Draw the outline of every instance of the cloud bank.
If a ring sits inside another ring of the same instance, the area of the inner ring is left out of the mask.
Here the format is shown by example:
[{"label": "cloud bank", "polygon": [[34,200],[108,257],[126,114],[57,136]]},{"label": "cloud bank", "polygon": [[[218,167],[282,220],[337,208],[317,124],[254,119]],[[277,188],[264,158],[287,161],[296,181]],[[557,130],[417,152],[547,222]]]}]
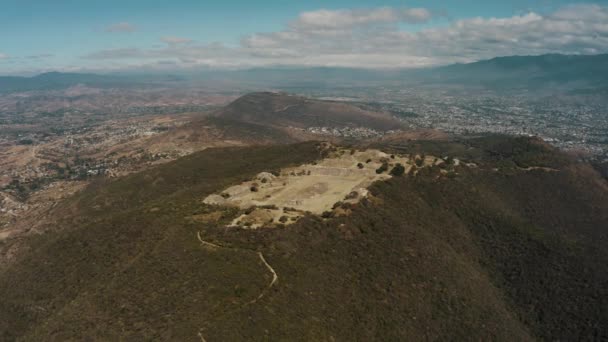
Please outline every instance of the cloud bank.
[{"label": "cloud bank", "polygon": [[120,22],[122,23],[118,23],[111,25],[105,29],[106,32],[117,33],[126,33],[135,32],[137,28],[133,25],[127,22]]},{"label": "cloud bank", "polygon": [[161,40],[162,41],[167,44],[172,45],[184,44],[192,42],[192,40],[191,39],[178,37],[172,36],[164,36],[166,37],[162,37]]},{"label": "cloud bank", "polygon": [[[472,61],[506,55],[535,55],[549,53],[580,54],[608,53],[608,7],[597,5],[574,5],[543,15],[534,12],[505,18],[470,18],[449,22],[441,15],[422,8],[379,8],[363,10],[321,10],[302,13],[290,22],[281,31],[257,33],[244,37],[235,47],[219,43],[199,44],[186,38],[166,37],[161,39],[168,46],[154,49],[126,48],[93,52],[83,57],[88,59],[150,64],[167,64],[169,60],[182,67],[205,66],[223,68],[266,66],[275,65],[332,66],[375,68],[418,67]],[[440,26],[419,26],[416,31],[416,25],[432,22],[434,19],[445,23]]]},{"label": "cloud bank", "polygon": [[342,30],[360,26],[367,26],[382,23],[395,23],[399,22],[414,23],[421,23],[429,21],[432,15],[429,11],[423,8],[403,9],[396,9],[385,7],[384,8],[361,10],[321,10],[302,13],[290,26],[295,30],[307,31],[322,30]]}]

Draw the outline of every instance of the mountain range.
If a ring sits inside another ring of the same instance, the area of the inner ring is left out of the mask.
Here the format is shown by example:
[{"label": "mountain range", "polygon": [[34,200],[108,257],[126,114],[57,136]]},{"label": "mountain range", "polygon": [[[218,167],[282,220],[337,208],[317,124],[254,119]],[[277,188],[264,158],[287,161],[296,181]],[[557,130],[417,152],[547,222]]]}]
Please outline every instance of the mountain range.
[{"label": "mountain range", "polygon": [[97,87],[118,87],[172,84],[195,84],[216,85],[221,83],[273,87],[322,87],[359,84],[369,82],[402,82],[407,84],[422,85],[455,84],[501,90],[508,89],[533,89],[552,87],[578,90],[605,91],[608,84],[605,77],[608,73],[608,55],[566,55],[553,54],[536,56],[515,56],[501,57],[465,64],[458,64],[432,68],[396,70],[381,70],[323,67],[304,68],[300,67],[264,68],[230,71],[191,71],[187,73],[163,74],[154,73],[146,74],[111,74],[103,75],[51,72],[32,77],[0,77],[0,93],[20,91],[59,89],[81,84]]},{"label": "mountain range", "polygon": [[551,54],[538,56],[518,56],[500,57],[468,64],[459,64],[442,67],[432,70],[428,76],[440,82],[451,82],[469,84],[475,84],[506,88],[515,87],[528,88],[557,85],[564,85],[598,87],[604,87],[608,85],[605,77],[608,73],[608,55],[568,55]]}]

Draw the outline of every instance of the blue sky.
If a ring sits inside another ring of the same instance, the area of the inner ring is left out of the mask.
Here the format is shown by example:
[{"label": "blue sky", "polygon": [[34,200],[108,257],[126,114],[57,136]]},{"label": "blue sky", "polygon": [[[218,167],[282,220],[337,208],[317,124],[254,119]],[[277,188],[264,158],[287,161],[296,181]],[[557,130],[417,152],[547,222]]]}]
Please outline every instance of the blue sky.
[{"label": "blue sky", "polygon": [[[601,22],[608,22],[608,11],[605,2],[549,1],[474,1],[470,0],[434,1],[365,0],[247,1],[235,0],[213,1],[108,0],[104,1],[82,0],[0,0],[0,74],[37,72],[52,70],[81,70],[108,71],[135,68],[226,68],[274,65],[327,65],[373,67],[413,67],[481,59],[511,51],[524,54],[551,52],[578,53],[605,53],[608,31]],[[537,35],[529,34],[529,30],[546,30]],[[504,22],[495,22],[490,18],[502,18]],[[450,45],[442,50],[437,44]]]}]

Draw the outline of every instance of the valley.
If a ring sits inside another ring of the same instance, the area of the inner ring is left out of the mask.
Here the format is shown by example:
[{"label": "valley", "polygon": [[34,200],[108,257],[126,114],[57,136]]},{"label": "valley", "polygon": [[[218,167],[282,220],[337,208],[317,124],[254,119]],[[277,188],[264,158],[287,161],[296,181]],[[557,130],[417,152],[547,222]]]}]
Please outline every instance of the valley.
[{"label": "valley", "polygon": [[[600,159],[593,149],[560,151],[555,141],[517,132],[510,137],[472,128],[485,122],[478,117],[449,115],[453,126],[426,124],[425,117],[436,112],[408,98],[407,107],[374,99],[318,99],[272,91],[225,97],[210,92],[205,108],[173,102],[140,110],[79,112],[75,109],[48,116],[33,108],[31,122],[5,122],[0,149],[0,290],[6,294],[0,306],[0,340],[78,340],[92,337],[104,340],[349,340],[456,339],[509,340],[581,339],[606,336],[604,299],[608,281],[601,269],[608,260],[604,247],[608,222],[608,188]],[[460,124],[471,128],[470,133],[459,130]]]},{"label": "valley", "polygon": [[0,1],[0,342],[131,341],[257,342],[448,341],[608,341],[608,5],[603,1],[335,1],[64,1]]},{"label": "valley", "polygon": [[[320,122],[311,115],[320,111],[330,113],[326,117],[334,121],[344,120],[349,114],[353,119],[353,127],[369,124],[379,127],[398,127],[398,122],[385,113],[366,111],[345,104],[310,100],[300,97],[274,93],[259,93],[248,95],[223,108],[216,106],[231,97],[212,93],[197,99],[194,103],[207,106],[205,111],[192,113],[179,113],[184,101],[191,101],[190,96],[202,96],[198,91],[154,100],[141,112],[133,111],[133,103],[138,103],[134,94],[120,95],[135,97],[131,102],[122,102],[128,97],[121,97],[113,107],[95,107],[116,94],[113,90],[96,90],[78,86],[49,94],[43,102],[37,95],[25,94],[19,101],[19,115],[5,117],[6,121],[0,136],[0,193],[3,199],[0,209],[0,238],[5,239],[14,235],[19,236],[28,232],[19,221],[23,218],[42,215],[35,208],[49,207],[57,203],[52,197],[35,195],[39,192],[51,191],[55,188],[70,187],[74,184],[86,184],[100,178],[116,178],[147,169],[210,147],[241,146],[293,142],[324,137],[322,135],[297,129],[293,126],[305,127],[312,122]],[[254,116],[268,110],[282,115],[286,120],[272,122],[238,117],[244,102]],[[151,91],[152,95],[139,91],[142,101],[150,99],[157,92]],[[161,100],[167,114],[155,114]],[[52,99],[56,99],[58,108],[49,115]],[[17,96],[8,94],[6,107],[10,108],[10,99]],[[18,121],[27,117],[33,124]]]}]

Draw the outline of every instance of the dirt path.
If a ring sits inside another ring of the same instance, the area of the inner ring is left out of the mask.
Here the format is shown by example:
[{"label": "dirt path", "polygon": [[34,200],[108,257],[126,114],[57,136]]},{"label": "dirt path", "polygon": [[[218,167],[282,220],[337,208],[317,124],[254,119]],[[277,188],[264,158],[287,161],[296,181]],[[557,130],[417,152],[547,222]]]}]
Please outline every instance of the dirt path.
[{"label": "dirt path", "polygon": [[272,274],[273,276],[273,278],[271,282],[268,287],[270,288],[271,287],[275,284],[278,279],[278,276],[274,269],[268,264],[263,255],[261,252],[258,252],[259,257]]},{"label": "dirt path", "polygon": [[267,268],[272,274],[273,277],[271,281],[267,287],[260,294],[257,298],[249,302],[248,304],[252,304],[256,302],[262,298],[271,287],[275,284],[278,279],[278,276],[274,269],[268,264],[263,255],[261,252],[258,252],[258,255],[261,260]]},{"label": "dirt path", "polygon": [[214,248],[221,248],[223,247],[216,244],[211,243],[203,240],[200,234],[200,230],[198,233],[197,231],[197,237],[199,241],[200,241],[202,245]]},{"label": "dirt path", "polygon": [[297,106],[297,104],[293,105],[288,105],[283,108],[284,109],[277,110],[275,111],[276,113],[281,112],[283,112],[289,109],[290,108]]},{"label": "dirt path", "polygon": [[[267,262],[262,252],[257,251],[257,254],[260,259],[267,269],[271,272],[272,276],[272,280],[271,281],[256,298],[246,303],[239,308],[239,310],[246,306],[251,305],[263,298],[266,293],[273,287],[278,280],[278,276],[276,272],[272,266]],[[222,246],[212,243],[205,241],[202,238],[199,230],[197,233],[197,238],[201,244],[201,245],[215,249],[218,248],[225,248],[239,250],[238,248],[228,247]],[[207,342],[202,333],[204,330],[202,327],[197,334],[201,341],[202,342]]]},{"label": "dirt path", "polygon": [[526,171],[541,170],[547,172],[559,172],[560,170],[553,168],[546,167],[532,166],[533,167],[521,168],[523,167],[518,167],[519,170]]},{"label": "dirt path", "polygon": [[[267,262],[264,256],[261,252],[257,252],[257,254],[264,265],[270,271],[272,275],[272,280],[262,293],[255,299],[248,303],[254,303],[263,297],[268,290],[275,284],[278,279],[278,275],[271,265]],[[202,245],[213,248],[229,248],[233,249],[235,248],[221,246],[213,243],[208,242],[203,240],[199,231],[197,234],[197,238]]]}]

